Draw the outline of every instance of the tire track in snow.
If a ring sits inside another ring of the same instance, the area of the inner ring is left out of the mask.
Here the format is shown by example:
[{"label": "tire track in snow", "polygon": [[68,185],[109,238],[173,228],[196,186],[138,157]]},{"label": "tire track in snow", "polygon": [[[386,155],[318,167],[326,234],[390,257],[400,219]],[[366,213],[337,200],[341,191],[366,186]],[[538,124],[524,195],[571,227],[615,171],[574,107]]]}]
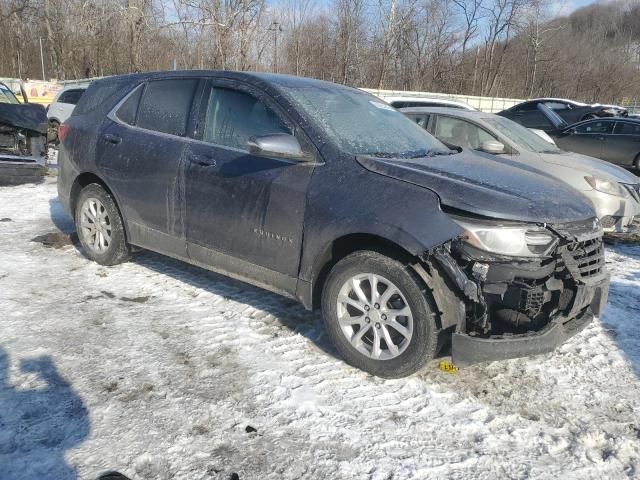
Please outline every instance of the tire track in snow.
[{"label": "tire track in snow", "polygon": [[[407,379],[388,381],[374,378],[333,358],[318,314],[309,314],[287,299],[152,253],[138,253],[131,263],[107,269],[85,260],[74,247],[48,249],[30,239],[56,230],[49,215],[53,212],[56,225],[67,225],[55,204],[55,184],[0,189],[0,218],[9,217],[14,221],[0,223],[0,344],[12,358],[13,383],[31,389],[34,381],[14,367],[20,359],[48,354],[84,400],[91,417],[91,436],[65,456],[85,479],[100,471],[116,467],[136,478],[224,478],[232,470],[246,478],[624,478],[638,475],[640,442],[639,323],[640,247],[615,248],[607,257],[614,278],[610,305],[604,316],[553,354],[471,367],[451,376],[435,370],[435,364],[421,374]],[[121,298],[149,298],[138,304]],[[247,434],[245,425],[255,426],[258,432]],[[34,208],[17,208],[29,201]]]}]

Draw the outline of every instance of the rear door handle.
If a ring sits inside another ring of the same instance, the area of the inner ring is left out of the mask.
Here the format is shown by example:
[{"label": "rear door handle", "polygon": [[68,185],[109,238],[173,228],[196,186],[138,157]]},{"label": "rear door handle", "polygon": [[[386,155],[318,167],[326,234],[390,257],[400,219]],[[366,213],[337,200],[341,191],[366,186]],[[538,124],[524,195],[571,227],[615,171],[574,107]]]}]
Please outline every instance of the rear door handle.
[{"label": "rear door handle", "polygon": [[120,136],[112,134],[103,134],[103,139],[108,142],[116,145],[121,143],[122,139]]},{"label": "rear door handle", "polygon": [[213,167],[217,166],[217,161],[212,157],[205,155],[199,155],[193,154],[188,157],[191,162],[203,167]]}]

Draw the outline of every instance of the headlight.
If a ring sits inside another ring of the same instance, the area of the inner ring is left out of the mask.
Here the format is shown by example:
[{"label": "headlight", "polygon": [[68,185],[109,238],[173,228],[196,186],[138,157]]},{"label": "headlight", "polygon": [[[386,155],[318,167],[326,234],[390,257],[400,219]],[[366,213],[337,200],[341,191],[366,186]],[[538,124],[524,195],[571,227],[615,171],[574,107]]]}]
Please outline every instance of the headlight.
[{"label": "headlight", "polygon": [[558,242],[557,237],[547,229],[533,225],[521,224],[498,224],[482,223],[459,218],[452,219],[464,229],[463,240],[470,245],[481,250],[501,255],[520,257],[539,257],[548,255]]},{"label": "headlight", "polygon": [[589,185],[594,189],[601,192],[617,196],[624,197],[628,196],[628,192],[620,186],[620,184],[614,181],[607,180],[592,176],[585,176],[584,178]]},{"label": "headlight", "polygon": [[607,114],[613,115],[617,115],[619,111],[618,109],[612,108],[606,108],[601,111]]}]

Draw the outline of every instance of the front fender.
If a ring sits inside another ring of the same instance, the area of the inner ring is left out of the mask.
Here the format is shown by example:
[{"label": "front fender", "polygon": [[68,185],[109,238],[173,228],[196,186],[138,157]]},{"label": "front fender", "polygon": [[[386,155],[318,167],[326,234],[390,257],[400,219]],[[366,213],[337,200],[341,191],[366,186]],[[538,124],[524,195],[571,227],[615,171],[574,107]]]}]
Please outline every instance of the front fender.
[{"label": "front fender", "polygon": [[360,167],[337,179],[335,169],[325,169],[321,167],[316,170],[310,185],[305,220],[303,246],[299,278],[304,281],[312,282],[322,267],[322,260],[335,241],[348,235],[361,234],[375,236],[397,245],[413,256],[418,256],[428,250],[458,236],[463,230],[441,210],[438,197],[433,191],[398,180],[370,172]]}]

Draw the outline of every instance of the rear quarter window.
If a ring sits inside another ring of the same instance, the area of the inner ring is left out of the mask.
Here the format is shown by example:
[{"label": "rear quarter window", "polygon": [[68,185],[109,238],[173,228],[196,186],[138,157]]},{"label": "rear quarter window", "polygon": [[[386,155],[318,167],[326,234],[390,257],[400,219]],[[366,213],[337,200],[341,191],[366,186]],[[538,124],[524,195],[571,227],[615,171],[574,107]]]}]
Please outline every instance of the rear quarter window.
[{"label": "rear quarter window", "polygon": [[183,137],[186,133],[187,125],[195,92],[200,79],[169,79],[167,80],[158,80],[149,82],[144,90],[137,113],[136,126],[146,129]]},{"label": "rear quarter window", "polygon": [[85,115],[97,115],[95,116],[105,115],[132,89],[133,85],[130,79],[111,79],[107,80],[100,80],[92,83],[84,93],[78,102],[73,112],[72,116]]},{"label": "rear quarter window", "polygon": [[135,125],[135,122],[139,104],[142,94],[144,90],[144,86],[140,85],[133,91],[116,112],[116,115],[119,120],[130,125]]}]

